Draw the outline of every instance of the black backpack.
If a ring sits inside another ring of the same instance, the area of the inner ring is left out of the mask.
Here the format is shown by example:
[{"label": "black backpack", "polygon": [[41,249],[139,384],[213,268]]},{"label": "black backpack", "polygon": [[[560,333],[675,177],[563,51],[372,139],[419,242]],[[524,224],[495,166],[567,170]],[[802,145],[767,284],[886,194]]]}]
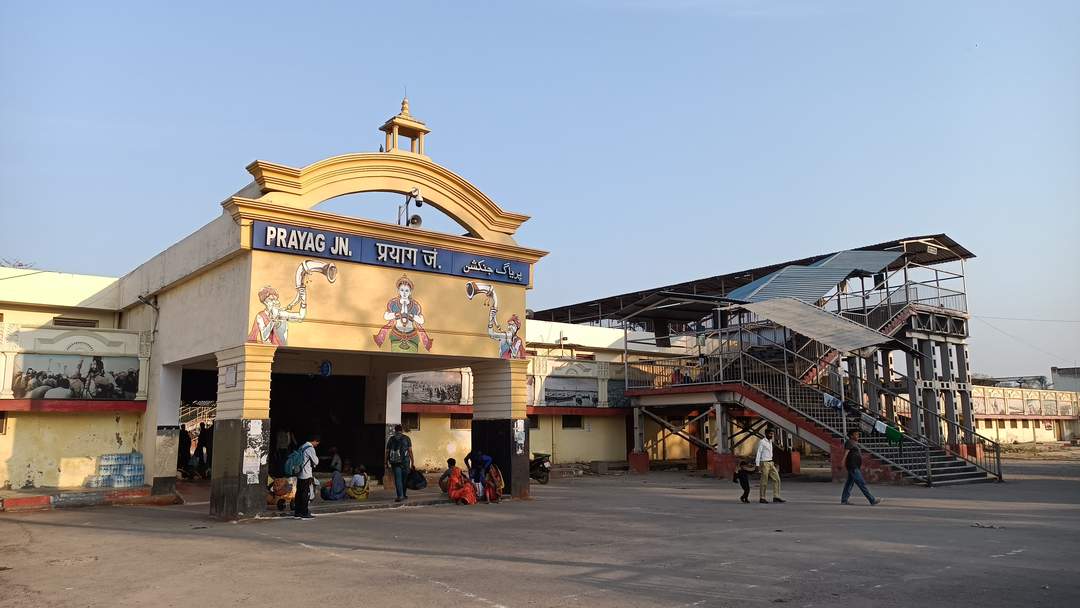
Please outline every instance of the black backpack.
[{"label": "black backpack", "polygon": [[390,438],[388,445],[388,460],[391,465],[403,464],[405,462],[407,455],[407,449],[405,449],[404,442],[396,434]]}]

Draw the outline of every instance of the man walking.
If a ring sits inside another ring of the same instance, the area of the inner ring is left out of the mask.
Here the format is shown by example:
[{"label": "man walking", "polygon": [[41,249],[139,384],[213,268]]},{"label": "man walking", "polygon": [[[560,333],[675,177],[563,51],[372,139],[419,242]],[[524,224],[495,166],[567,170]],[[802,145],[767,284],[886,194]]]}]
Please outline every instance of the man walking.
[{"label": "man walking", "polygon": [[394,426],[394,434],[387,440],[385,463],[392,470],[395,487],[396,497],[395,502],[400,502],[407,499],[406,477],[410,470],[413,459],[413,452],[410,438],[403,434],[403,427],[399,424]]},{"label": "man walking", "polygon": [[304,443],[300,449],[303,459],[303,463],[300,469],[294,502],[294,517],[298,519],[310,519],[314,518],[309,509],[311,487],[314,481],[313,472],[319,461],[315,448],[320,444],[320,435],[313,435],[309,441]]},{"label": "man walking", "polygon": [[761,473],[760,492],[759,502],[767,504],[766,494],[769,480],[773,480],[773,503],[780,503],[787,502],[780,497],[780,477],[773,460],[773,448],[772,441],[775,433],[771,428],[766,430],[765,437],[759,441],[756,456],[755,463]]},{"label": "man walking", "polygon": [[861,473],[861,450],[858,443],[860,436],[860,431],[856,429],[849,432],[849,438],[845,444],[844,462],[847,473],[847,478],[842,493],[841,504],[848,504],[853,485],[857,485],[872,506],[882,503],[882,499],[875,498],[868,489]]}]

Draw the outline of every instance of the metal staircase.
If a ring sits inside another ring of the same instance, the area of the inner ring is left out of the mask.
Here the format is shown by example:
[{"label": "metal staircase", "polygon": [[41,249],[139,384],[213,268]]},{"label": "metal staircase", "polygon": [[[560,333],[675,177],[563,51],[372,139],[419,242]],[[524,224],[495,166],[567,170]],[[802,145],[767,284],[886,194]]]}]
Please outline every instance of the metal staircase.
[{"label": "metal staircase", "polygon": [[[802,431],[814,434],[828,445],[844,442],[848,430],[857,427],[864,432],[860,443],[869,457],[888,467],[897,476],[928,486],[1001,480],[1000,445],[970,429],[959,427],[936,412],[911,403],[907,396],[875,384],[875,389],[892,398],[899,412],[918,410],[923,417],[941,426],[954,425],[954,434],[977,448],[962,454],[926,437],[903,433],[899,443],[890,444],[884,436],[872,434],[878,421],[897,429],[902,426],[896,418],[889,420],[853,400],[845,400],[843,392],[805,380],[804,373],[797,373],[817,364],[759,331],[749,338],[745,329],[740,326],[728,335],[711,335],[717,345],[706,354],[630,363],[627,370],[627,390],[701,386],[706,390],[723,391],[725,386],[742,386],[750,390],[749,399],[761,402],[768,400],[786,409],[786,415],[764,408],[756,411],[775,425],[793,424]],[[852,377],[866,383],[866,378]],[[909,312],[899,311],[894,317]]]},{"label": "metal staircase", "polygon": [[[995,443],[991,449],[994,461],[974,462],[951,452],[943,446],[934,445],[921,437],[914,437],[905,433],[898,444],[890,444],[884,436],[872,434],[873,426],[881,418],[825,389],[798,382],[790,374],[752,356],[747,355],[739,360],[739,370],[743,375],[740,381],[785,406],[815,428],[835,441],[844,441],[848,430],[858,427],[865,436],[859,441],[867,453],[889,467],[898,475],[916,482],[935,485],[992,481],[1000,478],[1000,452]],[[841,407],[826,406],[826,396],[832,397],[834,403],[842,403]]]}]

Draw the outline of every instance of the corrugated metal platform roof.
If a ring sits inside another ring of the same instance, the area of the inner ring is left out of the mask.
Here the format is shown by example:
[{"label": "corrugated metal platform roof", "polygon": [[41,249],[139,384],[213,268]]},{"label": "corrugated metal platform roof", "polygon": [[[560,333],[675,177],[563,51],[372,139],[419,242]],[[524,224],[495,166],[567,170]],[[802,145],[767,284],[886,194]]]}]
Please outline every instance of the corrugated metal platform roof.
[{"label": "corrugated metal platform roof", "polygon": [[745,286],[735,289],[728,294],[728,298],[742,302],[757,302],[777,298],[792,298],[812,304],[816,302],[852,274],[853,268],[842,267],[788,266]]},{"label": "corrugated metal platform roof", "polygon": [[823,343],[843,353],[866,354],[862,351],[893,341],[891,337],[840,316],[793,298],[776,298],[770,300],[747,304],[743,308],[803,335]]},{"label": "corrugated metal platform roof", "polygon": [[[613,313],[627,309],[637,309],[636,303],[650,295],[659,292],[677,292],[687,294],[705,294],[721,296],[785,267],[792,265],[813,265],[840,252],[832,252],[755,268],[614,295],[536,311],[532,318],[553,321],[577,323],[613,317]],[[854,251],[899,251],[907,249],[906,260],[924,265],[930,265],[963,259],[971,259],[975,255],[944,233],[915,236],[855,248]],[[902,264],[902,259],[898,258],[889,267],[894,268]],[[913,248],[904,244],[917,243]]]},{"label": "corrugated metal platform roof", "polygon": [[847,267],[869,274],[877,273],[887,268],[903,254],[898,251],[866,251],[851,250],[840,252],[812,264],[815,267]]}]

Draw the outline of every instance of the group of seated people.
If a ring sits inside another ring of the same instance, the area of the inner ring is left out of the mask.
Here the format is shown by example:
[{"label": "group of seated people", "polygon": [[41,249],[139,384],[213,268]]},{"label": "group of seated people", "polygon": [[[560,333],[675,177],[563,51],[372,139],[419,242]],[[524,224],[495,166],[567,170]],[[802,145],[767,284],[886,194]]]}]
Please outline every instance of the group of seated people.
[{"label": "group of seated people", "polygon": [[481,499],[485,502],[499,502],[505,486],[501,472],[490,456],[484,454],[479,450],[475,450],[465,457],[466,470],[459,469],[456,459],[450,457],[447,461],[447,468],[439,479],[440,489],[447,494],[453,503],[468,505],[475,504]]},{"label": "group of seated people", "polygon": [[[343,466],[339,464],[331,469],[331,477],[318,487],[318,495],[322,500],[333,501],[348,499],[362,501],[368,499],[371,480],[364,465],[360,465],[354,468],[346,459]],[[269,505],[274,505],[283,500],[286,505],[295,499],[295,477],[269,477],[267,487],[269,495],[267,501]]]},{"label": "group of seated people", "polygon": [[[479,502],[498,502],[502,496],[505,485],[500,469],[493,462],[492,458],[477,449],[465,456],[465,470],[458,468],[456,458],[447,459],[447,468],[438,481],[440,488],[454,503],[470,505]],[[347,459],[342,462],[336,450],[331,448],[331,478],[322,483],[318,490],[321,500],[334,501],[347,499],[364,500],[368,499],[371,478],[362,464],[354,468]],[[268,504],[274,504],[283,499],[286,503],[294,499],[293,477],[278,477],[269,479],[268,488]]]},{"label": "group of seated people", "polygon": [[334,501],[344,499],[367,500],[369,491],[369,477],[365,468],[362,464],[354,469],[350,464],[346,464],[343,470],[334,469],[330,480],[324,482],[320,490],[320,497],[324,500]]}]

